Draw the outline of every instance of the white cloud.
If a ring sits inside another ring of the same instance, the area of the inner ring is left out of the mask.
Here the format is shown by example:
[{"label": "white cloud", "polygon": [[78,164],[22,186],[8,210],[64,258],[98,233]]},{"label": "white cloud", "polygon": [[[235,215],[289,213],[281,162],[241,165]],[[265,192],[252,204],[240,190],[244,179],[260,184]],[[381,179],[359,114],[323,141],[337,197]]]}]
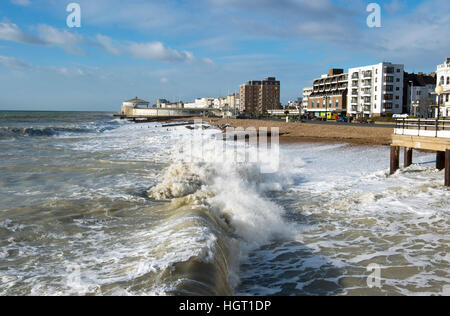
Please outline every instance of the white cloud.
[{"label": "white cloud", "polygon": [[37,28],[37,36],[23,32],[17,25],[7,21],[0,23],[0,40],[3,40],[32,45],[40,45],[57,46],[70,53],[75,54],[84,54],[85,52],[78,46],[84,42],[81,36],[66,30],[60,31],[48,25],[39,25]]},{"label": "white cloud", "polygon": [[14,57],[2,56],[0,54],[0,65],[12,69],[25,70],[29,70],[34,69],[34,66]]},{"label": "white cloud", "polygon": [[70,53],[80,55],[85,54],[85,51],[78,46],[84,42],[83,37],[77,34],[73,33],[66,30],[60,31],[50,26],[46,25],[39,25],[38,30],[39,38],[47,45],[57,46]]},{"label": "white cloud", "polygon": [[120,49],[118,47],[121,45],[114,43],[114,42],[110,37],[99,34],[96,37],[96,39],[101,48],[107,52],[108,53],[114,55],[120,55],[121,53]]},{"label": "white cloud", "polygon": [[25,33],[15,24],[6,21],[4,22],[0,22],[0,40],[12,41],[15,42],[36,45],[41,45],[45,44],[44,42],[35,36]]},{"label": "white cloud", "polygon": [[133,57],[143,59],[154,61],[173,62],[192,62],[196,60],[195,56],[191,52],[185,51],[179,51],[169,48],[165,47],[161,42],[153,42],[149,43],[131,43],[128,48]]},{"label": "white cloud", "polygon": [[29,0],[11,0],[11,4],[12,3],[16,5],[23,6],[27,6],[31,5],[31,1]]},{"label": "white cloud", "polygon": [[[450,38],[450,16],[447,14],[438,14],[441,12],[450,12],[450,2],[447,0],[435,0],[424,2],[412,11],[399,17],[383,20],[383,28],[370,31],[366,33],[360,44],[365,45],[367,50],[372,54],[381,59],[385,59],[386,57],[395,59],[399,62],[418,67],[426,67],[429,65],[435,65],[442,62],[450,50],[450,43],[447,38]],[[357,48],[364,49],[364,45]],[[435,10],[439,7],[439,12]]]},{"label": "white cloud", "polygon": [[48,73],[49,72],[54,73],[68,77],[83,76],[88,75],[87,71],[84,70],[79,67],[65,67],[47,66],[45,67],[33,65],[15,57],[3,56],[0,55],[0,66],[2,66],[12,70],[24,72],[25,71],[29,72],[30,71],[44,72]]}]

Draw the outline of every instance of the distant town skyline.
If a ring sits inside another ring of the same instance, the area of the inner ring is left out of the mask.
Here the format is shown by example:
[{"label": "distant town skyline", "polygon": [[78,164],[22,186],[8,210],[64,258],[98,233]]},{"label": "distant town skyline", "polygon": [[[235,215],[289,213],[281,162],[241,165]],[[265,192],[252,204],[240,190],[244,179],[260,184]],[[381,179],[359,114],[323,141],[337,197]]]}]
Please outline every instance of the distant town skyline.
[{"label": "distant town skyline", "polygon": [[[4,0],[0,5],[0,110],[84,110],[117,111],[123,101],[138,96],[155,104],[158,97],[176,101],[192,102],[195,98],[224,96],[239,91],[239,86],[248,81],[274,76],[281,81],[281,102],[284,104],[301,96],[303,87],[312,86],[314,78],[327,73],[329,68],[350,68],[379,63],[385,61],[405,65],[405,71],[431,73],[450,53],[450,14],[450,3],[445,0],[391,0],[377,1],[381,8],[382,28],[369,28],[366,23],[368,4],[376,1],[304,0],[209,0],[187,1],[178,0],[158,1],[129,0],[126,4],[117,0],[75,1],[25,0]],[[81,27],[69,28],[66,22],[69,13],[65,10],[70,2],[79,3],[81,10]]]}]

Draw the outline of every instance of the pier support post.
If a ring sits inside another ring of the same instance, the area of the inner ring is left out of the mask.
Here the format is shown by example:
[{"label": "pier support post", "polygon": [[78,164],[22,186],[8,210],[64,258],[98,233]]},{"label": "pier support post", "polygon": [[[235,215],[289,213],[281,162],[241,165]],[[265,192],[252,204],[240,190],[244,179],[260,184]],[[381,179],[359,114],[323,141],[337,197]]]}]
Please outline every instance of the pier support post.
[{"label": "pier support post", "polygon": [[414,149],[405,147],[404,152],[404,167],[406,168],[412,165],[413,155],[413,150]]},{"label": "pier support post", "polygon": [[441,170],[443,170],[445,167],[445,157],[446,153],[441,151],[438,151],[436,154],[436,169]]},{"label": "pier support post", "polygon": [[450,150],[448,149],[447,148],[445,155],[445,186],[450,187]]},{"label": "pier support post", "polygon": [[396,146],[391,146],[390,163],[390,174],[392,175],[399,169],[400,151],[400,147]]}]

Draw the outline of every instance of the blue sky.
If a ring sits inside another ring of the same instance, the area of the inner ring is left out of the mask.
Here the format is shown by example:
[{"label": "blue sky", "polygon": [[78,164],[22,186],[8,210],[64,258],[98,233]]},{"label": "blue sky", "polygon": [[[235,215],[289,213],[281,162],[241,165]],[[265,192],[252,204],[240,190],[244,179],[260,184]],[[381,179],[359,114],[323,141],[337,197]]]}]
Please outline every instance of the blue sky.
[{"label": "blue sky", "polygon": [[[2,0],[0,4],[0,110],[98,110],[117,111],[123,100],[137,96],[153,102],[159,97],[188,102],[197,97],[215,97],[238,91],[239,84],[273,75],[282,81],[282,103],[300,96],[302,88],[312,84],[312,80],[333,67],[347,69],[351,67],[387,61],[405,64],[406,71],[431,72],[450,55],[450,2],[446,0],[388,0],[376,2],[382,7],[382,28],[369,28],[366,23],[368,4],[376,1],[342,0],[141,0],[81,0],[75,1],[53,0]],[[66,7],[72,1],[81,5],[81,28],[68,28]]]}]

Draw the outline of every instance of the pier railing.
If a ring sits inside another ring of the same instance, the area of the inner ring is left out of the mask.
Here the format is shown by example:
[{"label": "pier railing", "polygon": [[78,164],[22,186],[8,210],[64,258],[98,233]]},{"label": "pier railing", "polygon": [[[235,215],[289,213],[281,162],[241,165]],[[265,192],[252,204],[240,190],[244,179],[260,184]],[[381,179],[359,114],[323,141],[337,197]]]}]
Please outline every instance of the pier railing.
[{"label": "pier railing", "polygon": [[450,119],[396,119],[395,134],[398,135],[419,136],[428,137],[433,137],[450,138]]}]

